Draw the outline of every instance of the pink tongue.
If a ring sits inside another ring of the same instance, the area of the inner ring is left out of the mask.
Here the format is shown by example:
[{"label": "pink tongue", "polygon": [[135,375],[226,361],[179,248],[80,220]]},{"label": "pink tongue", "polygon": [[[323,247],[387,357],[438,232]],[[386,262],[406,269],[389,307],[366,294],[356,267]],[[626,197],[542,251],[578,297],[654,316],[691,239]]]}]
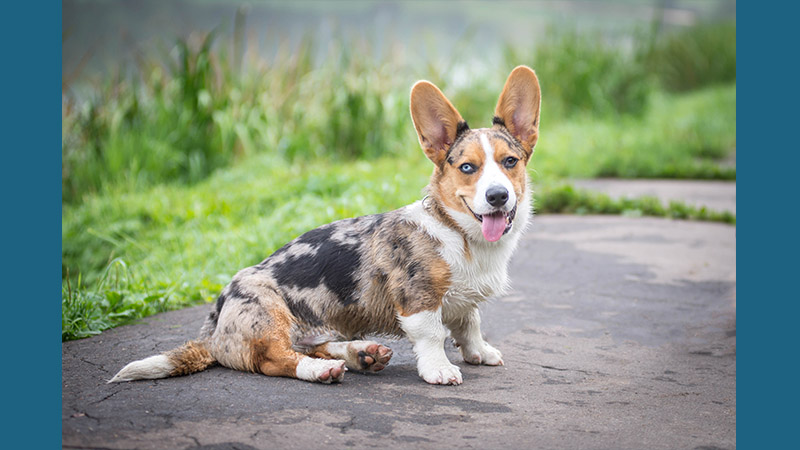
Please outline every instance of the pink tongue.
[{"label": "pink tongue", "polygon": [[490,242],[495,242],[501,238],[506,227],[506,220],[504,214],[501,212],[497,212],[490,215],[484,215],[482,223],[482,232],[485,239]]}]

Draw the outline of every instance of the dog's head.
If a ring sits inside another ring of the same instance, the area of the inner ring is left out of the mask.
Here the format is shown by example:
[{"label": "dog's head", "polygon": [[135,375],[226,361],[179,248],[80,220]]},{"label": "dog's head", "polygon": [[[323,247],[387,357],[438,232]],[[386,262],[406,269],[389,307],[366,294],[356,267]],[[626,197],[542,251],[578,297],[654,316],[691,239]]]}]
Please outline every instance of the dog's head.
[{"label": "dog's head", "polygon": [[[412,87],[410,103],[411,115],[422,147],[426,155],[435,165],[430,190],[431,195],[444,205],[452,217],[471,235],[483,236],[486,241],[495,242],[511,230],[519,206],[527,197],[527,166],[538,138],[540,103],[540,89],[538,80],[532,69],[520,65],[511,72],[500,95],[495,111],[492,127],[471,130],[456,109],[437,87],[428,81],[419,81]],[[529,205],[523,205],[527,214]]]}]

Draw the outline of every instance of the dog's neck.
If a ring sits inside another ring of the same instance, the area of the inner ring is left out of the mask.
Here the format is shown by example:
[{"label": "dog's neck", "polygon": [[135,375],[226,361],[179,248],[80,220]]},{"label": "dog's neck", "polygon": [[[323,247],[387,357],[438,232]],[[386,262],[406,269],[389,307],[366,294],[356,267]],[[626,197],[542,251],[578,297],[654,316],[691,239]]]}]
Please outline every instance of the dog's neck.
[{"label": "dog's neck", "polygon": [[431,217],[453,231],[455,231],[462,237],[464,246],[465,256],[468,260],[471,259],[471,254],[469,240],[467,234],[455,220],[451,216],[447,211],[446,208],[438,197],[437,192],[429,187],[426,188],[427,195],[423,198],[422,203],[423,207]]}]

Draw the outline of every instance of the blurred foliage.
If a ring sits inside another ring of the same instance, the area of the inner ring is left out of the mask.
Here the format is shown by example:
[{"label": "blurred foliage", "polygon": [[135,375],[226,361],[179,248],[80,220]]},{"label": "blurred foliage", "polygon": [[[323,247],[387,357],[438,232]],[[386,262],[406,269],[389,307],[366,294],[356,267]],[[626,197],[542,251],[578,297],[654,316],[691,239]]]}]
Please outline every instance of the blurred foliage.
[{"label": "blurred foliage", "polygon": [[[116,75],[100,82],[87,99],[79,101],[65,94],[62,109],[62,201],[70,203],[114,185],[132,191],[165,182],[196,183],[217,169],[262,151],[290,158],[372,158],[384,155],[402,156],[415,148],[415,138],[408,119],[408,89],[416,72],[391,62],[362,56],[371,52],[368,42],[329,42],[320,63],[313,60],[320,49],[310,36],[290,52],[285,49],[269,62],[254,58],[242,65],[242,42],[215,43],[217,34],[212,32],[197,40],[182,39],[160,58],[141,57],[135,70],[120,69]],[[530,54],[508,47],[501,69],[483,76],[476,76],[468,86],[453,86],[451,68],[429,63],[425,68],[428,77],[442,88],[468,120],[489,120],[502,82],[509,69],[521,63],[534,67],[542,83],[544,120],[552,124],[584,117],[606,121],[612,128],[620,117],[648,115],[658,79],[671,90],[684,90],[735,79],[735,25],[703,26],[658,39],[635,38],[641,44],[635,52],[624,52],[616,45],[591,34],[556,31]],[[646,172],[605,170],[606,176],[660,176],[652,170]],[[706,148],[716,156],[730,149],[729,145]],[[674,171],[674,177],[699,175]],[[698,116],[697,128],[706,120]]]},{"label": "blurred foliage", "polygon": [[648,99],[653,87],[653,78],[636,58],[625,53],[618,44],[606,42],[601,36],[573,31],[551,30],[547,39],[537,46],[529,57],[511,47],[507,47],[505,57],[507,66],[512,67],[526,61],[532,61],[532,66],[542,82],[542,89],[548,93],[548,110],[557,117],[570,116],[579,113],[603,116],[618,114],[641,114],[646,110]]},{"label": "blurred foliage", "polygon": [[392,54],[380,60],[363,55],[373,54],[369,43],[339,41],[322,44],[308,37],[293,49],[285,46],[269,62],[244,51],[241,30],[234,30],[232,43],[216,32],[181,40],[157,57],[141,56],[135,68],[124,69],[94,84],[80,100],[67,91],[62,97],[62,339],[80,338],[158,312],[212,300],[238,269],[255,264],[298,234],[332,220],[394,209],[418,199],[432,169],[419,147],[408,112],[408,88],[420,77],[437,83],[473,127],[488,126],[504,79],[518,63],[535,68],[543,89],[542,134],[529,170],[538,186],[535,204],[539,212],[601,213],[662,216],[735,223],[735,216],[674,204],[665,207],[653,199],[615,200],[561,186],[561,178],[607,176],[736,179],[735,167],[723,164],[736,147],[736,94],[735,79],[735,26],[702,26],[681,32],[635,38],[631,51],[595,36],[555,30],[535,51],[507,47],[502,64],[489,72],[471,71],[458,56],[408,65]]},{"label": "blurred foliage", "polygon": [[634,178],[679,178],[736,180],[736,168],[721,163],[736,146],[736,85],[709,88],[678,96],[665,93],[653,93],[647,112],[640,117],[623,116],[613,120],[588,116],[551,123],[544,116],[541,141],[537,146],[533,160],[535,170],[547,178],[569,177],[580,178],[607,177]]},{"label": "blurred foliage", "polygon": [[[674,92],[683,92],[715,84],[736,82],[736,24],[731,22],[727,23],[703,24],[667,34],[656,39],[654,32],[647,45],[639,49],[639,57],[649,72],[654,73],[664,88]],[[648,42],[645,38],[641,42]]]},{"label": "blurred foliage", "polygon": [[78,201],[83,195],[114,185],[134,190],[165,182],[194,183],[206,177],[216,169],[261,151],[274,152],[292,159],[321,157],[366,158],[399,152],[407,134],[407,100],[393,84],[391,65],[380,65],[356,56],[343,45],[333,46],[331,55],[321,67],[314,67],[311,56],[316,48],[309,38],[291,53],[282,52],[269,67],[262,61],[251,65],[251,70],[241,74],[230,69],[232,64],[223,44],[217,52],[211,51],[215,33],[209,33],[198,46],[182,39],[176,43],[176,56],[167,55],[160,60],[141,60],[135,75],[123,76],[124,70],[99,86],[88,101],[79,102],[67,97],[62,106],[62,199],[66,202]]}]

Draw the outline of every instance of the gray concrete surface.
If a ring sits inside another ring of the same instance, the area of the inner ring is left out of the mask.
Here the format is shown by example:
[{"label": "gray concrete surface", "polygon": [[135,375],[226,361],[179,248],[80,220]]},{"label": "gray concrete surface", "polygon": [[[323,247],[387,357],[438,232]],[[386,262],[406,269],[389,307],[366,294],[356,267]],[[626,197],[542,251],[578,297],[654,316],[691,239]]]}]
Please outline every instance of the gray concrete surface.
[{"label": "gray concrete surface", "polygon": [[699,207],[705,206],[708,210],[736,213],[736,183],[728,181],[682,180],[631,180],[609,179],[590,179],[588,180],[575,180],[571,181],[575,187],[587,189],[605,193],[613,198],[633,198],[643,196],[651,196],[661,199],[665,207],[670,201],[682,201],[692,206]]},{"label": "gray concrete surface", "polygon": [[465,365],[451,345],[447,354],[463,369],[463,386],[428,386],[418,377],[408,341],[384,339],[396,352],[385,371],[372,375],[348,373],[340,385],[318,385],[289,379],[271,378],[217,367],[187,377],[109,385],[105,383],[124,363],[175,347],[196,334],[211,304],[159,315],[138,324],[113,329],[92,338],[63,344],[63,447],[68,448],[146,449],[359,448],[506,448],[687,449],[736,448],[736,228],[728,225],[647,218],[538,216],[511,263],[514,292],[484,306],[484,330],[488,340],[504,353],[505,367],[478,367]]}]

